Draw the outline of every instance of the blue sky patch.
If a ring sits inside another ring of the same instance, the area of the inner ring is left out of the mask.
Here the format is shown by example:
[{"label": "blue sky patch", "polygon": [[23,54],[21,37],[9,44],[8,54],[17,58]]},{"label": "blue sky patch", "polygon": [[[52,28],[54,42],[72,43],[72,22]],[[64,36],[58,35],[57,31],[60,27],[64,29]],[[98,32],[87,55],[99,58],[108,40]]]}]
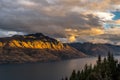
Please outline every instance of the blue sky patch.
[{"label": "blue sky patch", "polygon": [[111,12],[116,16],[112,19],[114,20],[116,20],[120,19],[120,11],[114,11],[116,12]]}]

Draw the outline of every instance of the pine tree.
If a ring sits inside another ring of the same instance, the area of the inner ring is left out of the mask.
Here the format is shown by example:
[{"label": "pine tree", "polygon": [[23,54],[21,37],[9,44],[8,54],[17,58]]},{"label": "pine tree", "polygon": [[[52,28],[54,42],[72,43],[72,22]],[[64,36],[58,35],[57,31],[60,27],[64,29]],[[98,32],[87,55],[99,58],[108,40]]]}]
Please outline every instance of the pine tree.
[{"label": "pine tree", "polygon": [[101,59],[101,55],[98,56],[97,65],[100,65],[102,60]]},{"label": "pine tree", "polygon": [[66,80],[68,80],[67,76],[65,79]]},{"label": "pine tree", "polygon": [[81,74],[79,70],[78,69],[77,76],[77,80],[80,80],[80,76]]},{"label": "pine tree", "polygon": [[74,69],[70,78],[70,80],[77,80],[77,75],[75,70]]}]

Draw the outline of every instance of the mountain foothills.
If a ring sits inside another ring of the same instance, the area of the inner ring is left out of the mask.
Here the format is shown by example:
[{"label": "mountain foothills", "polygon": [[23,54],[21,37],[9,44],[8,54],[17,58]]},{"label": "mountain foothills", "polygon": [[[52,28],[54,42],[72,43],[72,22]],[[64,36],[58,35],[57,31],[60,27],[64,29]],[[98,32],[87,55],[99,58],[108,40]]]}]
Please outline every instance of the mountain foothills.
[{"label": "mountain foothills", "polygon": [[120,55],[120,46],[109,44],[100,44],[86,43],[69,43],[68,45],[86,54],[86,55],[93,56],[98,56],[99,55],[106,56],[109,52],[115,55]]},{"label": "mountain foothills", "polygon": [[21,35],[15,35],[11,37],[0,38],[0,62],[1,64],[8,63],[19,63],[36,62],[41,62],[56,61],[65,59],[78,58],[87,56],[83,53],[84,52],[79,51],[76,49],[67,45],[68,44],[63,44],[60,42],[54,39],[44,35],[41,33],[35,33],[37,34]]}]

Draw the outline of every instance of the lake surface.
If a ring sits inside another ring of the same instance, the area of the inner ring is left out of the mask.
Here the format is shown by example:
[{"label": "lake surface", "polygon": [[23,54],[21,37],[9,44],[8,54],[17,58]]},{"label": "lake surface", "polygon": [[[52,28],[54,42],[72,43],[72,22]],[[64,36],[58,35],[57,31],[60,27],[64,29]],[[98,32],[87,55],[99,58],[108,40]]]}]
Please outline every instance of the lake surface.
[{"label": "lake surface", "polygon": [[[57,62],[46,63],[42,63],[26,64],[14,64],[0,65],[0,80],[61,80],[62,77],[70,76],[70,75],[73,70],[74,69],[78,70],[82,69],[85,64],[95,64],[97,59],[98,58],[93,57],[91,58],[85,58],[79,59],[69,60]],[[120,57],[120,56],[115,57],[120,61]]]}]

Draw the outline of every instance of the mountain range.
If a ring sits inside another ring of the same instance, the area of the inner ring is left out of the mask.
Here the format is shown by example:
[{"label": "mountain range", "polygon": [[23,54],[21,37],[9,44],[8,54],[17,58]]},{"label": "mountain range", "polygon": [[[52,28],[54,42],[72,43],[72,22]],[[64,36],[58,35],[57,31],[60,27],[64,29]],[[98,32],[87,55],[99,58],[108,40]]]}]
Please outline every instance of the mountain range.
[{"label": "mountain range", "polygon": [[109,44],[102,44],[84,43],[64,43],[64,44],[57,40],[44,35],[41,33],[35,33],[37,34],[20,35],[15,35],[11,37],[8,37],[0,38],[0,64],[13,63],[22,63],[39,62],[44,62],[57,61],[76,58],[81,58],[89,56],[97,56],[99,55],[106,56],[109,52],[114,54],[115,55],[120,55],[120,46],[113,45]]},{"label": "mountain range", "polygon": [[86,56],[83,52],[79,51],[76,49],[66,44],[64,44],[54,39],[44,35],[41,33],[36,33],[36,34],[20,35],[15,35],[11,37],[0,38],[0,62],[1,64],[6,63],[19,63],[36,62],[40,62],[57,61],[66,59],[77,58],[84,57]]},{"label": "mountain range", "polygon": [[105,56],[109,53],[113,54],[114,55],[120,55],[120,46],[116,45],[108,44],[96,44],[85,42],[87,43],[69,43],[68,45],[82,52],[87,55],[92,56],[96,56],[100,55]]}]

